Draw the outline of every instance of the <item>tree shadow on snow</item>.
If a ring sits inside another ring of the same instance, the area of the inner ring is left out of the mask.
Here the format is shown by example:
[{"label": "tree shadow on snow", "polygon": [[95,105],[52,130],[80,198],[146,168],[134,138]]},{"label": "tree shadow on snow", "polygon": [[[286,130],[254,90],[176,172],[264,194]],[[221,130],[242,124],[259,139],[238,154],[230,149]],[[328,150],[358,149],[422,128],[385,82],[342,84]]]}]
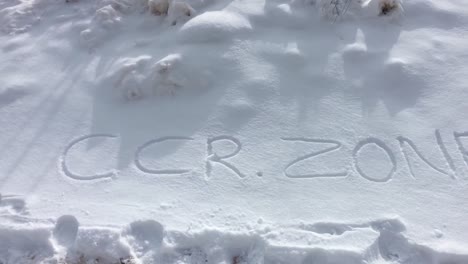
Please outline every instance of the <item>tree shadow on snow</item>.
[{"label": "tree shadow on snow", "polygon": [[292,105],[297,109],[297,118],[299,122],[315,119],[323,111],[327,111],[321,105],[321,101],[326,97],[338,92],[343,87],[339,74],[340,59],[338,52],[343,43],[342,37],[348,38],[355,35],[357,29],[356,25],[349,24],[339,28],[329,22],[319,18],[313,5],[291,5],[291,10],[287,12],[279,8],[278,1],[266,1],[264,8],[265,16],[270,19],[254,18],[254,27],[262,27],[267,34],[257,34],[254,38],[255,43],[254,47],[257,51],[260,59],[271,65],[276,75],[272,82],[280,95],[281,103],[288,107]]},{"label": "tree shadow on snow", "polygon": [[416,74],[410,63],[403,58],[398,58],[391,55],[391,50],[398,40],[402,30],[401,26],[390,24],[386,21],[377,21],[371,25],[363,23],[359,25],[359,29],[356,33],[355,42],[345,48],[342,55],[345,75],[350,87],[350,93],[361,98],[364,113],[371,113],[381,101],[383,103],[390,114],[394,115],[403,110],[414,106],[422,94],[422,90],[425,85],[424,80]]},{"label": "tree shadow on snow", "polygon": [[[150,66],[159,60],[170,54],[182,54],[182,61],[191,73],[203,73],[203,69],[210,69],[202,79],[206,78],[202,85],[198,84],[190,85],[190,80],[183,85],[175,87],[173,91],[167,93],[155,94],[133,100],[126,99],[114,82],[107,82],[96,89],[93,99],[92,122],[91,134],[111,134],[117,136],[118,145],[117,169],[123,169],[133,162],[138,148],[156,139],[166,137],[181,137],[190,138],[204,128],[209,117],[213,115],[218,103],[224,92],[226,85],[233,77],[228,75],[223,71],[208,66],[209,64],[216,65],[220,63],[219,59],[225,47],[198,47],[197,52],[193,49],[176,49],[172,48],[153,51]],[[157,159],[174,153],[188,141],[182,140],[175,140],[168,146],[161,147],[149,154],[148,158]],[[87,148],[93,148],[103,140],[89,140]],[[114,59],[108,62],[99,62],[103,65],[114,64]],[[155,84],[154,89],[158,90],[158,84]],[[183,80],[184,76],[179,75]]]},{"label": "tree shadow on snow", "polygon": [[328,20],[319,18],[315,7],[311,5],[291,6],[291,10],[285,12],[277,0],[264,3],[266,16],[272,16],[271,20],[254,19],[254,26],[262,26],[277,33],[277,37],[256,35],[259,48],[264,50],[259,53],[264,55],[263,59],[275,65],[281,94],[285,104],[291,104],[288,99],[294,99],[293,103],[297,105],[299,121],[310,118],[310,114],[317,115],[321,112],[320,102],[323,98],[337,92],[343,92],[361,100],[364,113],[373,112],[379,103],[383,104],[391,115],[395,115],[403,110],[414,106],[422,95],[426,82],[416,71],[411,63],[403,58],[392,56],[391,51],[398,41],[402,31],[418,27],[418,23],[399,24],[384,17],[347,19],[334,23]]},{"label": "tree shadow on snow", "polygon": [[[0,96],[0,103],[9,104],[13,104],[30,95],[33,94],[40,99],[27,110],[23,115],[26,117],[23,122],[19,124],[17,129],[18,133],[15,133],[1,144],[0,156],[10,155],[12,159],[8,161],[8,165],[4,166],[4,177],[0,178],[0,187],[6,185],[8,181],[16,176],[19,171],[24,167],[24,163],[35,150],[38,144],[54,127],[54,121],[60,113],[62,108],[73,99],[76,89],[79,89],[80,77],[86,66],[82,60],[77,60],[70,52],[71,47],[65,46],[58,48],[49,40],[50,35],[56,32],[62,32],[62,27],[66,27],[70,24],[55,24],[53,23],[40,25],[31,29],[28,33],[35,42],[33,46],[38,49],[41,53],[57,58],[63,58],[63,66],[61,76],[56,82],[46,83],[47,87],[41,87],[41,85],[34,83],[28,84],[28,87],[13,87],[14,90],[6,90]],[[56,160],[50,158],[47,163],[41,164],[40,168],[28,183],[32,190],[41,182],[43,178],[48,176],[51,169],[56,168]],[[14,146],[17,152],[9,153]],[[42,89],[46,92],[36,92]],[[72,130],[76,127],[66,128]],[[18,145],[18,140],[23,143]],[[79,114],[84,115],[84,111]],[[56,74],[51,72],[52,75]]]}]

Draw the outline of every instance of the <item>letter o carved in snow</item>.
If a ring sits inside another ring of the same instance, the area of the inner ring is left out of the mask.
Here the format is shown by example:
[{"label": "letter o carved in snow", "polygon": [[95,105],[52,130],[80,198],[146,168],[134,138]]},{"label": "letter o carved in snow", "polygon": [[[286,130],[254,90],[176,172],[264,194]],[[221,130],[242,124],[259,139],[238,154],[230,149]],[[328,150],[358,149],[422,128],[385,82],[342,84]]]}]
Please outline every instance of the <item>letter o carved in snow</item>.
[{"label": "letter o carved in snow", "polygon": [[[388,146],[384,142],[379,139],[371,137],[360,141],[356,146],[353,151],[354,165],[358,173],[364,178],[370,181],[377,182],[386,182],[390,180],[395,172],[397,167],[396,159],[394,154]],[[372,177],[365,173],[360,166],[358,160],[358,154],[365,146],[370,144],[374,144],[385,152],[389,159],[392,164],[392,168],[391,169],[386,176],[382,178],[378,178]]]}]

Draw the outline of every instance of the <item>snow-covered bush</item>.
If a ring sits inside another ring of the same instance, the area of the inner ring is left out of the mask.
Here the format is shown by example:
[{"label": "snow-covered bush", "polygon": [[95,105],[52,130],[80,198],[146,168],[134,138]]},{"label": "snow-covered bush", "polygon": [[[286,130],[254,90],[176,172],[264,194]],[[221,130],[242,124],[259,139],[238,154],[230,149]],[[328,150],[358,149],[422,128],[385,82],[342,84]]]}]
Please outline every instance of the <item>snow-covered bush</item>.
[{"label": "snow-covered bush", "polygon": [[170,54],[159,61],[155,63],[151,69],[150,84],[150,88],[155,95],[174,95],[178,89],[186,86],[185,77],[180,71],[181,64],[182,58],[181,54]]},{"label": "snow-covered bush", "polygon": [[12,34],[23,33],[29,30],[33,25],[38,24],[41,20],[40,16],[37,15],[34,9],[34,5],[29,1],[22,1],[13,6],[0,9],[0,32],[8,34]]},{"label": "snow-covered bush", "polygon": [[387,15],[399,9],[401,9],[401,1],[399,0],[382,0],[379,2],[380,14],[381,15]]},{"label": "snow-covered bush", "polygon": [[110,3],[114,9],[124,14],[127,14],[132,13],[137,11],[142,12],[148,8],[148,0],[112,0]]},{"label": "snow-covered bush", "polygon": [[184,2],[177,1],[173,1],[170,5],[168,11],[168,18],[170,21],[171,25],[175,25],[179,23],[183,23],[187,21],[191,16],[192,18],[195,13],[195,11],[188,3]]},{"label": "snow-covered bush", "polygon": [[356,11],[353,6],[361,7],[363,12],[361,15],[373,17],[378,16],[396,15],[400,14],[403,10],[402,5],[402,0],[317,0],[311,3],[313,4],[317,4],[321,16],[327,19],[335,21],[339,18],[342,17],[351,11]]},{"label": "snow-covered bush", "polygon": [[149,0],[148,3],[149,11],[155,15],[166,15],[168,14],[169,6],[169,0]]},{"label": "snow-covered bush", "polygon": [[320,13],[322,17],[335,20],[339,17],[346,13],[347,10],[352,0],[320,0],[319,3]]},{"label": "snow-covered bush", "polygon": [[107,5],[97,10],[88,28],[82,31],[80,35],[81,40],[86,47],[92,48],[96,45],[102,40],[112,31],[116,29],[121,23],[121,18],[120,13],[116,11],[112,5]]},{"label": "snow-covered bush", "polygon": [[180,92],[189,92],[189,94],[199,94],[209,87],[211,76],[210,72],[205,70],[197,64],[196,59],[190,59],[179,53],[174,53],[168,55],[157,61],[150,56],[141,56],[133,58],[125,58],[117,61],[111,68],[108,75],[103,77],[103,86],[112,87],[112,93],[127,101],[133,101],[151,97],[170,96],[176,95]]},{"label": "snow-covered bush", "polygon": [[401,14],[403,10],[402,4],[402,0],[368,0],[363,3],[363,8],[365,12],[369,16],[387,16],[391,15],[392,16]]},{"label": "snow-covered bush", "polygon": [[148,0],[148,8],[152,14],[159,16],[163,16],[167,15],[168,20],[169,20],[171,25],[175,25],[177,24],[186,22],[188,19],[194,15],[195,11],[190,5],[190,4],[185,1],[169,0]]}]

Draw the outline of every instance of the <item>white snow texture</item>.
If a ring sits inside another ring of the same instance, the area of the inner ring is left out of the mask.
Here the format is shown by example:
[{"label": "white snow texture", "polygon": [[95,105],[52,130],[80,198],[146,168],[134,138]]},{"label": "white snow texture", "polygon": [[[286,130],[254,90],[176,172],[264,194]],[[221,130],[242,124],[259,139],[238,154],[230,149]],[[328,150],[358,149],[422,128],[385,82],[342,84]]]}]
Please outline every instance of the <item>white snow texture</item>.
[{"label": "white snow texture", "polygon": [[0,264],[151,264],[468,264],[468,5],[466,0],[0,0]]}]

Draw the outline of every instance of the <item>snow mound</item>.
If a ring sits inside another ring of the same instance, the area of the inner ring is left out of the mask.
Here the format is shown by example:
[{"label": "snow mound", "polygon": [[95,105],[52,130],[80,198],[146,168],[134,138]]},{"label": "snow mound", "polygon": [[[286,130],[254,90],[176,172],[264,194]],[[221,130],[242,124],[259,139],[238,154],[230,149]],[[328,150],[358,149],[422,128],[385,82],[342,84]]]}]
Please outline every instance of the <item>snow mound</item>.
[{"label": "snow mound", "polygon": [[148,7],[148,0],[101,0],[99,4],[101,7],[109,5],[111,5],[115,10],[120,12],[124,14],[131,14],[137,12],[143,13]]},{"label": "snow mound", "polygon": [[[2,9],[1,10],[2,6],[0,6],[0,28],[3,33],[8,34],[17,34],[27,32],[33,25],[38,23],[41,21],[40,17],[36,13],[33,4],[27,2],[11,1],[11,6],[8,6]],[[8,0],[3,3],[9,2]]]},{"label": "snow mound", "polygon": [[4,84],[6,86],[4,89],[0,89],[0,107],[8,105],[13,103],[22,98],[30,95],[35,93],[23,85],[8,85],[8,86]]},{"label": "snow mound", "polygon": [[175,24],[186,22],[190,18],[194,16],[196,12],[191,6],[190,4],[184,1],[155,0],[148,0],[148,7],[151,13],[157,16],[166,16],[170,20],[170,24],[174,26]]},{"label": "snow mound", "polygon": [[168,10],[168,18],[172,26],[173,25],[174,26],[178,24],[184,23],[187,21],[196,14],[196,12],[190,5],[185,2],[179,2],[175,1],[173,2],[172,2]]},{"label": "snow mound", "polygon": [[54,223],[44,224],[39,227],[0,227],[0,263],[107,263],[111,264],[132,263],[203,263],[216,264],[220,263],[233,264],[286,263],[290,264],[309,263],[332,264],[338,263],[357,264],[367,263],[371,264],[386,263],[439,264],[447,263],[462,264],[468,262],[468,251],[459,251],[451,252],[413,243],[405,237],[406,228],[403,222],[396,218],[380,219],[368,222],[344,223],[325,222],[313,223],[301,223],[297,225],[273,227],[259,220],[256,228],[244,231],[221,231],[213,229],[186,231],[166,230],[163,225],[153,220],[144,220],[136,221],[123,228],[89,227],[81,227],[74,216],[62,216]]},{"label": "snow mound", "polygon": [[105,86],[109,85],[113,87],[117,94],[122,98],[126,100],[136,100],[156,96],[165,96],[169,95],[173,96],[187,90],[197,91],[200,92],[207,89],[210,84],[210,73],[202,68],[197,68],[194,62],[192,62],[180,53],[173,53],[155,62],[150,65],[153,60],[152,56],[141,56],[134,58],[127,58],[117,61],[110,71],[111,73],[103,79]]},{"label": "snow mound", "polygon": [[249,20],[241,15],[236,13],[224,11],[210,11],[197,16],[184,24],[180,30],[181,38],[187,42],[200,42],[219,41],[232,38],[240,35],[240,34],[248,32],[252,30],[252,26]]},{"label": "snow mound", "polygon": [[103,41],[107,37],[112,33],[120,26],[121,18],[120,14],[116,11],[112,5],[107,5],[97,10],[88,28],[82,31],[80,34],[81,39],[85,46],[90,48],[94,47]]}]

